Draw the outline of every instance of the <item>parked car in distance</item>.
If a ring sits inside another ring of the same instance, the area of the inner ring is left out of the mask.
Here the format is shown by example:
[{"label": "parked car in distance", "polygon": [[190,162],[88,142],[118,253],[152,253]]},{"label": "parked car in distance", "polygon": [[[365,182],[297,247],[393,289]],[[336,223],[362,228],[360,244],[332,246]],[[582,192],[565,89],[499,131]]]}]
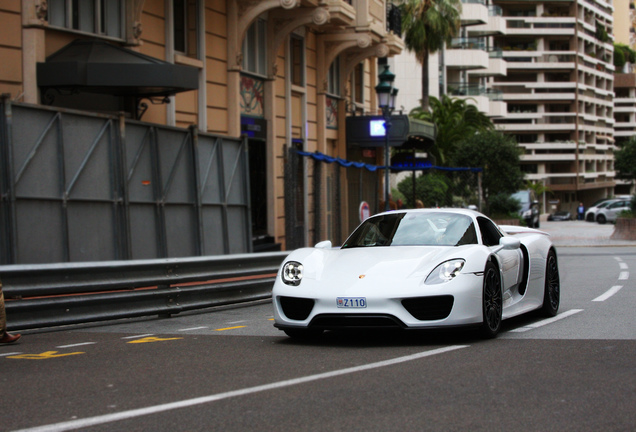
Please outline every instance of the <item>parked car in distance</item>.
[{"label": "parked car in distance", "polygon": [[548,217],[548,221],[568,221],[572,220],[572,217],[570,212],[564,211],[560,211],[549,215]]},{"label": "parked car in distance", "polygon": [[598,201],[587,210],[585,214],[585,221],[592,222],[596,221],[596,216],[599,210],[618,200],[616,199],[605,199],[598,202]]},{"label": "parked car in distance", "polygon": [[526,190],[521,190],[513,194],[512,198],[516,199],[520,204],[519,214],[524,220],[529,228],[540,228],[540,213],[537,199],[533,190],[529,189]]},{"label": "parked car in distance", "polygon": [[596,216],[596,221],[601,224],[605,224],[606,222],[610,222],[615,223],[618,216],[622,211],[627,211],[631,210],[631,200],[620,200],[614,201],[610,204],[599,210]]}]

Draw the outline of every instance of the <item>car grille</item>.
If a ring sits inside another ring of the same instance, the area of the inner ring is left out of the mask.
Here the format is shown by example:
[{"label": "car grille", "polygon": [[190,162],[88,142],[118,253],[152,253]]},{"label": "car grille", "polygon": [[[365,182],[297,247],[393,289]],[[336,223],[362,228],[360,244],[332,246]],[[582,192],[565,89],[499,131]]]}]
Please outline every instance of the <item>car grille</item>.
[{"label": "car grille", "polygon": [[453,296],[449,295],[442,296],[437,296],[410,298],[402,300],[402,304],[404,307],[412,316],[421,321],[428,321],[444,319],[449,316],[454,302]]},{"label": "car grille", "polygon": [[398,319],[390,315],[349,314],[322,314],[315,316],[308,327],[314,328],[331,329],[356,328],[405,328],[406,326]]},{"label": "car grille", "polygon": [[279,299],[284,315],[288,318],[292,320],[297,320],[301,321],[307,319],[313,308],[314,304],[314,300],[312,299],[289,297],[280,297]]}]

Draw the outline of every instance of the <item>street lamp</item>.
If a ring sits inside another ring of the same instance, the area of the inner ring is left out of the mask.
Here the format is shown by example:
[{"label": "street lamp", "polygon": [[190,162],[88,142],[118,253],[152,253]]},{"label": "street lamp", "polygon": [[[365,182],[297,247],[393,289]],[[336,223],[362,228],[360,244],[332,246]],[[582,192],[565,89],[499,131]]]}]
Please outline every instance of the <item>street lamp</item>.
[{"label": "street lamp", "polygon": [[389,151],[389,133],[391,125],[391,117],[392,113],[395,108],[395,103],[398,89],[392,86],[396,75],[389,71],[389,66],[385,58],[383,61],[384,70],[378,76],[379,82],[375,88],[378,98],[378,104],[381,110],[384,119],[385,137],[385,185],[384,191],[385,211],[390,210],[389,199],[390,192],[389,179],[390,152]]}]

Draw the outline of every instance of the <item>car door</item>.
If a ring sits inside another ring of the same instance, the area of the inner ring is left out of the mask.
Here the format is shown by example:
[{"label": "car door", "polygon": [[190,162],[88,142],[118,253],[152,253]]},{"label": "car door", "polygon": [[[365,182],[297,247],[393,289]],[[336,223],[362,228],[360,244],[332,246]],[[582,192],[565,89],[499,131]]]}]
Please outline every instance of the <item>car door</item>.
[{"label": "car door", "polygon": [[[495,253],[499,258],[503,279],[502,284],[504,288],[504,303],[510,296],[510,290],[518,285],[520,281],[522,273],[522,253],[520,249],[508,250],[502,249]],[[499,241],[503,236],[497,227],[489,220],[485,218],[479,217],[478,222],[483,244],[493,249],[499,246]]]},{"label": "car door", "polygon": [[626,209],[629,203],[628,201],[618,201],[608,206],[606,211],[608,220],[612,221],[617,219],[618,213]]}]

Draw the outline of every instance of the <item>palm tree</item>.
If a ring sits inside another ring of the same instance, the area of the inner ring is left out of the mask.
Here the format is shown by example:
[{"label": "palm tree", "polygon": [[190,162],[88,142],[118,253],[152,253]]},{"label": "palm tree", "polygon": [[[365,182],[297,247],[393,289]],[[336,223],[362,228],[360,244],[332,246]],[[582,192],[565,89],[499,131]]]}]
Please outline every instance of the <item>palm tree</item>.
[{"label": "palm tree", "polygon": [[441,166],[447,166],[451,162],[455,150],[458,144],[480,131],[494,129],[494,125],[491,120],[474,105],[469,103],[466,99],[452,98],[446,95],[442,95],[440,100],[434,97],[430,98],[431,111],[422,107],[413,109],[409,115],[414,118],[428,121],[434,124],[436,132],[435,145],[430,151],[436,159],[436,163]]},{"label": "palm tree", "polygon": [[405,45],[408,51],[414,53],[418,61],[422,66],[422,96],[421,105],[425,110],[429,104],[428,85],[429,78],[428,71],[428,56],[443,48],[446,44],[450,44],[453,37],[457,36],[460,26],[460,19],[462,8],[461,0],[407,0],[401,5],[402,23]]}]

